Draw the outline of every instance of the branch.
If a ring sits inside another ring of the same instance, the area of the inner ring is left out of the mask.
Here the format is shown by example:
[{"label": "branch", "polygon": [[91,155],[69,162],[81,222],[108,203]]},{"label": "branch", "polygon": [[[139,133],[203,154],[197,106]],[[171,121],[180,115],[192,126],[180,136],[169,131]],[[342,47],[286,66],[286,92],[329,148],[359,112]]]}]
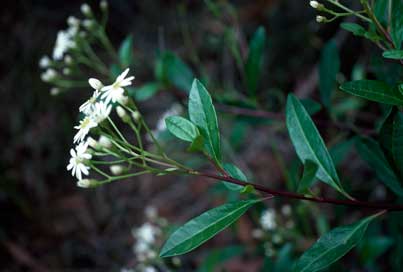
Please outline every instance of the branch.
[{"label": "branch", "polygon": [[274,196],[278,196],[287,198],[292,199],[296,199],[309,201],[319,203],[338,205],[351,207],[355,207],[367,209],[383,210],[392,211],[403,211],[403,205],[396,205],[384,203],[379,203],[367,202],[355,200],[342,200],[330,198],[313,197],[295,193],[290,192],[271,189],[261,185],[242,181],[228,176],[227,177],[221,176],[215,174],[202,172],[196,172],[195,175],[201,176],[217,180],[223,180],[227,182],[243,186],[251,185],[257,190]]}]

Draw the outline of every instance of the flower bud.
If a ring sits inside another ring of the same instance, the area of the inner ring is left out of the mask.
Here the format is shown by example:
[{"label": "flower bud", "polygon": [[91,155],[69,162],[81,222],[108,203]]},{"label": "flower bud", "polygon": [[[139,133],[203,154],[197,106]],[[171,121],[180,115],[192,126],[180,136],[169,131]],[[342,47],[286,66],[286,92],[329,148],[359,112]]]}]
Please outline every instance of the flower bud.
[{"label": "flower bud", "polygon": [[127,123],[128,122],[130,122],[130,118],[126,112],[126,110],[120,106],[117,106],[116,109],[116,111],[118,115],[122,120],[123,121]]},{"label": "flower bud", "polygon": [[96,149],[97,149],[98,145],[98,142],[94,139],[92,137],[88,137],[87,140],[88,145],[93,148]]},{"label": "flower bud", "polygon": [[71,65],[73,62],[73,60],[71,56],[69,55],[67,55],[64,57],[64,61],[66,65]]},{"label": "flower bud", "polygon": [[124,94],[120,96],[117,100],[117,102],[123,105],[127,105],[129,98],[125,95]]},{"label": "flower bud", "polygon": [[89,19],[85,19],[82,23],[84,27],[88,30],[90,30],[95,26],[95,22],[93,20]]},{"label": "flower bud", "polygon": [[105,148],[108,149],[112,147],[112,143],[109,138],[103,135],[101,135],[98,140],[98,142],[100,146]]},{"label": "flower bud", "polygon": [[41,74],[41,79],[45,82],[49,82],[56,78],[57,76],[57,72],[53,69],[49,68],[51,69],[47,69],[44,73]]},{"label": "flower bud", "polygon": [[46,56],[41,57],[41,59],[39,61],[39,67],[42,68],[48,68],[50,66],[51,62],[50,58],[49,57],[45,55]]},{"label": "flower bud", "polygon": [[81,5],[80,9],[82,13],[86,16],[91,16],[92,14],[92,12],[90,6],[86,3],[85,3]]},{"label": "flower bud", "polygon": [[50,94],[53,96],[58,96],[56,95],[60,94],[60,89],[55,87],[53,87],[52,89],[51,87]]},{"label": "flower bud", "polygon": [[107,10],[108,8],[108,2],[105,0],[101,0],[100,5],[101,10]]},{"label": "flower bud", "polygon": [[83,180],[78,180],[77,182],[77,186],[83,188],[89,188],[94,186],[98,184],[98,181],[97,181],[93,179],[81,179]]},{"label": "flower bud", "polygon": [[140,118],[141,116],[139,112],[137,111],[136,111],[132,113],[132,118],[135,119],[133,120],[137,122]]},{"label": "flower bud", "polygon": [[67,20],[67,24],[72,27],[77,27],[79,26],[80,20],[73,16],[69,16]]},{"label": "flower bud", "polygon": [[121,175],[123,172],[124,168],[120,165],[114,165],[110,166],[110,172],[114,175]]},{"label": "flower bud", "polygon": [[317,17],[316,15],[316,21],[319,23],[323,23],[327,22],[327,18],[323,16],[318,15]]},{"label": "flower bud", "polygon": [[316,1],[310,1],[309,3],[312,8],[317,9],[319,5],[320,4]]},{"label": "flower bud", "polygon": [[89,84],[93,89],[98,90],[99,90],[104,87],[104,86],[100,80],[94,78],[90,78],[88,81]]},{"label": "flower bud", "polygon": [[62,73],[67,76],[72,74],[72,72],[70,68],[63,68]]}]

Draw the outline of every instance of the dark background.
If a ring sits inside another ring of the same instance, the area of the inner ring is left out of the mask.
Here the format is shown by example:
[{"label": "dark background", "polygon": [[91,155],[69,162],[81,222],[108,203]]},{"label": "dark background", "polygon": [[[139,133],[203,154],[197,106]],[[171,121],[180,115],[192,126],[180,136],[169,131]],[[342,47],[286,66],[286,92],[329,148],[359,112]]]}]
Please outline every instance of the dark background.
[{"label": "dark background", "polygon": [[[75,271],[81,269],[98,269],[102,271],[115,271],[129,263],[133,257],[130,229],[143,221],[143,208],[148,204],[154,205],[172,223],[183,222],[215,203],[205,196],[206,184],[179,178],[143,176],[129,182],[122,182],[92,190],[76,188],[75,181],[65,169],[78,107],[86,94],[78,92],[72,92],[60,97],[52,97],[49,93],[50,86],[41,81],[38,60],[44,54],[51,54],[57,31],[65,28],[68,15],[81,16],[79,12],[81,1],[16,1],[1,1],[0,14],[0,143],[0,271]],[[162,47],[174,51],[186,60],[190,58],[189,48],[185,47],[181,31],[181,23],[190,25],[193,44],[201,58],[201,63],[218,83],[230,81],[233,76],[233,64],[224,61],[229,52],[217,46],[214,40],[220,32],[220,26],[207,9],[203,1],[130,1],[116,0],[110,2],[110,19],[108,25],[108,33],[116,47],[130,32],[134,39],[134,54],[137,60],[136,68],[133,72],[136,76],[135,85],[154,79],[153,68],[156,51]],[[321,27],[314,21],[315,14],[306,1],[295,0],[285,1],[236,1],[232,2],[239,17],[240,29],[248,40],[259,24],[265,26],[269,38],[268,57],[264,67],[262,85],[264,90],[279,88],[285,92],[294,91],[300,96],[317,97],[316,86],[316,65],[323,42],[334,36],[341,45],[346,42],[345,34],[339,32],[337,23]],[[265,127],[254,130],[240,155],[261,181],[275,183],[281,180],[280,174],[274,171],[267,177],[267,166],[276,163],[270,152],[271,147],[267,140],[271,132]],[[144,114],[154,119],[172,103],[172,96],[162,92],[157,99],[144,103]],[[349,47],[342,47],[342,70],[349,74],[348,67],[358,59],[362,48],[355,38],[348,37]],[[284,133],[273,140],[275,146],[284,144],[281,148],[289,152],[290,143]],[[185,262],[195,263],[196,258],[185,258]],[[89,2],[90,6],[97,7],[99,2]],[[196,72],[199,67],[192,67]]]}]

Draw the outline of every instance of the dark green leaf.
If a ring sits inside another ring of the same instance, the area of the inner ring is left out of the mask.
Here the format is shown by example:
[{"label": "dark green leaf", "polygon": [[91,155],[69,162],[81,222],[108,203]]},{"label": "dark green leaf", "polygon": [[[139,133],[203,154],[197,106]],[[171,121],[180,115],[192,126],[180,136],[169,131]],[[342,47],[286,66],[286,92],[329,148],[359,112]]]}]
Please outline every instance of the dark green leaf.
[{"label": "dark green leaf", "polygon": [[288,96],[286,108],[286,123],[290,137],[298,155],[299,159],[303,162],[310,160],[318,165],[319,168],[316,174],[317,178],[330,185],[340,192],[344,192],[341,187],[339,178],[338,176],[332,160],[322,139],[318,131],[309,115],[303,106],[295,96],[291,94]]},{"label": "dark green leaf", "polygon": [[160,253],[160,257],[168,257],[180,255],[188,252],[196,248],[226,228],[233,223],[239,218],[253,205],[261,200],[246,200],[244,201],[240,201],[228,203],[212,209],[189,221],[184,225],[178,228],[169,238],[164,245]]},{"label": "dark green leaf", "polygon": [[367,138],[358,138],[356,142],[356,146],[359,153],[364,160],[368,162],[371,167],[376,173],[379,179],[396,194],[403,197],[403,188],[400,183],[398,178],[391,167],[386,158],[381,148],[378,143],[371,139]]},{"label": "dark green leaf", "polygon": [[120,47],[118,52],[119,56],[119,60],[122,66],[124,67],[128,67],[132,64],[133,60],[133,40],[131,36],[130,35],[126,37],[126,38],[122,43]]},{"label": "dark green leaf", "polygon": [[338,260],[351,250],[362,238],[366,230],[368,225],[377,215],[373,215],[350,225],[338,227],[325,234],[302,255],[297,262],[294,268],[294,272],[313,272],[321,270],[327,267]]},{"label": "dark green leaf", "polygon": [[186,119],[182,117],[178,116],[170,116],[165,119],[165,121],[167,128],[173,135],[182,140],[190,142],[193,142],[199,134],[199,132],[197,128],[193,123]]},{"label": "dark green leaf", "polygon": [[304,170],[302,178],[299,183],[297,191],[300,192],[304,192],[312,186],[315,181],[315,179],[318,169],[318,165],[315,163],[309,160],[307,160],[304,165]]},{"label": "dark green leaf", "polygon": [[183,92],[188,93],[190,89],[194,76],[192,71],[187,64],[182,61],[178,56],[171,52],[163,52],[157,60],[155,70],[156,78],[166,84],[174,86]]},{"label": "dark green leaf", "polygon": [[358,247],[360,254],[361,260],[365,263],[369,264],[374,262],[378,257],[386,252],[393,244],[393,239],[392,237],[382,236],[377,236],[373,237],[369,237],[366,239],[362,240]]},{"label": "dark green leaf", "polygon": [[403,113],[397,109],[393,108],[384,122],[382,127],[380,131],[380,139],[381,146],[385,149],[386,153],[391,160],[393,164],[398,170],[402,178],[403,176]]},{"label": "dark green leaf", "polygon": [[402,13],[403,15],[403,4],[401,0],[392,0],[392,1],[391,24],[390,22],[391,27],[390,34],[393,41],[394,45],[397,49],[401,49],[401,44],[403,40],[403,18]]},{"label": "dark green leaf", "polygon": [[336,77],[340,67],[340,61],[337,47],[335,42],[331,39],[325,46],[322,51],[321,57],[319,65],[319,87],[322,103],[327,107],[329,107],[331,102],[331,98],[334,90],[336,86]]},{"label": "dark green leaf", "polygon": [[355,35],[360,36],[364,36],[364,35],[366,31],[362,26],[358,25],[359,24],[344,22],[346,23],[341,23],[341,27],[346,30],[353,33]]},{"label": "dark green leaf", "polygon": [[369,100],[381,103],[395,105],[403,105],[403,96],[397,89],[392,87],[385,83],[380,81],[370,80],[359,80],[347,82],[341,85],[340,89],[350,94],[360,97],[365,98]]},{"label": "dark green leaf", "polygon": [[128,91],[130,96],[132,97],[137,101],[144,101],[152,97],[161,89],[161,85],[159,83],[155,82],[150,82],[136,88],[134,87],[127,88]]},{"label": "dark green leaf", "polygon": [[[233,164],[229,163],[225,163],[223,166],[224,170],[233,178],[243,181],[247,181],[247,179],[243,172],[236,166]],[[233,191],[240,191],[244,189],[244,186],[238,185],[223,181],[224,185],[229,189]]]},{"label": "dark green leaf", "polygon": [[213,249],[209,251],[209,253],[206,258],[202,261],[200,266],[197,271],[200,272],[211,272],[216,270],[218,266],[236,256],[241,255],[244,251],[243,247],[239,246],[232,246],[228,247],[219,249]]},{"label": "dark green leaf", "polygon": [[304,107],[311,116],[320,111],[322,108],[321,104],[311,99],[307,98],[305,99],[301,99],[301,103],[302,103]]},{"label": "dark green leaf", "polygon": [[403,50],[388,50],[383,52],[383,57],[391,59],[403,59]]},{"label": "dark green leaf", "polygon": [[248,89],[251,96],[255,96],[261,72],[261,68],[264,54],[264,49],[266,41],[266,33],[264,27],[259,27],[254,34],[250,42],[249,47],[249,51],[247,60],[245,66],[246,83]]},{"label": "dark green leaf", "polygon": [[190,119],[193,123],[199,127],[202,136],[204,137],[207,151],[217,162],[221,161],[220,135],[218,127],[218,123],[215,109],[212,103],[211,96],[201,82],[196,79],[193,82],[191,90],[189,96],[189,115]]},{"label": "dark green leaf", "polygon": [[198,152],[203,150],[204,143],[204,139],[202,135],[198,135],[192,142],[190,146],[188,147],[188,151],[193,152]]}]

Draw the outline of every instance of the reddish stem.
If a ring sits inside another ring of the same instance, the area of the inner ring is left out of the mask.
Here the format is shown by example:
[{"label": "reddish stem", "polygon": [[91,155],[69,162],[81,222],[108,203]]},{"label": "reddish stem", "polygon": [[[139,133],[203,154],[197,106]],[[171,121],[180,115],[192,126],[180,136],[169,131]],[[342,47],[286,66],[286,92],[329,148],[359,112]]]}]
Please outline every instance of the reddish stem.
[{"label": "reddish stem", "polygon": [[270,194],[274,196],[286,197],[286,198],[303,200],[320,203],[324,203],[338,205],[363,208],[368,209],[382,210],[393,211],[403,211],[403,205],[396,205],[384,203],[379,203],[367,202],[356,200],[342,200],[330,198],[316,197],[306,196],[301,194],[290,192],[271,189],[261,185],[242,181],[228,176],[227,177],[214,174],[211,173],[197,172],[197,175],[210,178],[217,180],[224,180],[224,181],[243,186],[251,185],[257,190],[266,193]]}]

